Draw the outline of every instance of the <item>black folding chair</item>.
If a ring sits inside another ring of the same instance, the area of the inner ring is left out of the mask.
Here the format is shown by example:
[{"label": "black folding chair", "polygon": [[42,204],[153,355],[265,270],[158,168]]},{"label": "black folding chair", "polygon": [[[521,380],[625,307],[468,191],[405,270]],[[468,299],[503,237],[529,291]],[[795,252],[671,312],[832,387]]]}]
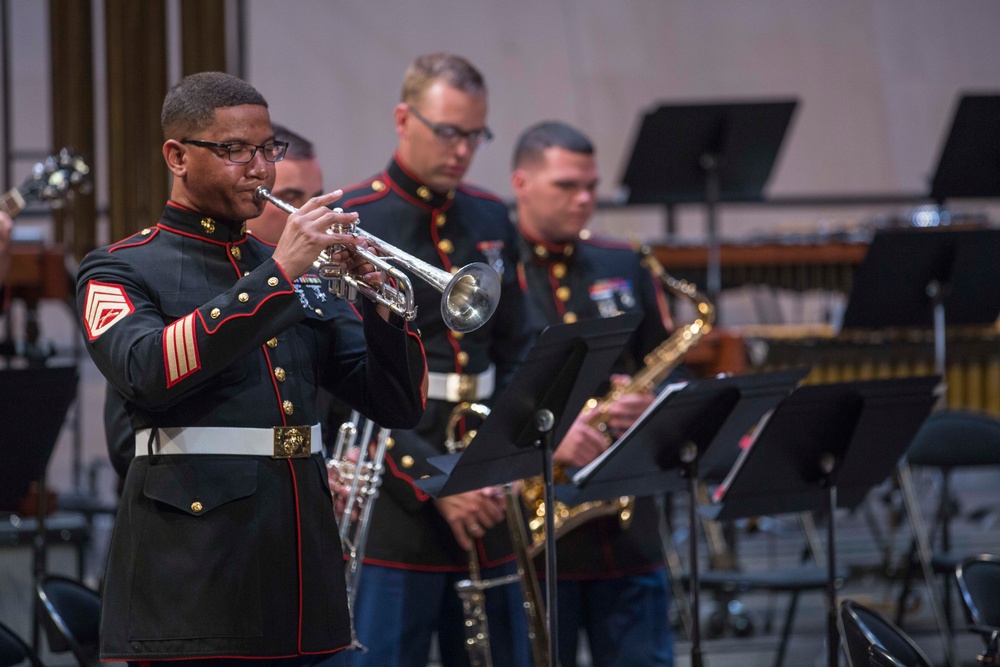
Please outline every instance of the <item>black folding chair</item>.
[{"label": "black folding chair", "polygon": [[0,622],[0,667],[13,667],[27,662],[33,667],[44,667],[34,650],[11,629]]},{"label": "black folding chair", "polygon": [[932,667],[932,663],[912,639],[895,625],[876,612],[850,599],[845,599],[840,604],[840,612],[838,619],[840,633],[850,667],[888,666],[921,667]]},{"label": "black folding chair", "polygon": [[1000,665],[1000,596],[1000,556],[982,554],[965,559],[956,569],[956,576],[961,596],[971,625],[970,630],[983,636],[986,647],[978,662],[988,665]]},{"label": "black folding chair", "polygon": [[871,665],[900,665],[904,667],[932,667],[932,663],[908,635],[879,613],[852,600],[843,600],[840,604],[840,613],[837,620],[848,661],[851,667],[867,667]]},{"label": "black folding chair", "polygon": [[54,653],[72,652],[80,667],[89,667],[97,662],[99,650],[99,631],[101,602],[98,593],[78,582],[58,575],[48,575],[39,584],[37,589],[38,601],[43,611],[43,622],[50,651]]},{"label": "black folding chair", "polygon": [[[953,410],[941,410],[929,416],[915,437],[906,454],[906,465],[935,468],[940,472],[941,486],[933,523],[928,531],[928,543],[933,550],[929,564],[934,573],[943,577],[943,601],[948,627],[952,626],[951,611],[951,584],[956,567],[970,554],[955,550],[952,545],[950,520],[952,513],[951,473],[957,468],[1000,466],[1000,420],[990,416],[973,412]],[[910,589],[910,580],[919,551],[914,544],[910,551],[910,557],[896,612],[896,623],[901,625]],[[906,505],[907,512],[918,512],[918,508]]]}]

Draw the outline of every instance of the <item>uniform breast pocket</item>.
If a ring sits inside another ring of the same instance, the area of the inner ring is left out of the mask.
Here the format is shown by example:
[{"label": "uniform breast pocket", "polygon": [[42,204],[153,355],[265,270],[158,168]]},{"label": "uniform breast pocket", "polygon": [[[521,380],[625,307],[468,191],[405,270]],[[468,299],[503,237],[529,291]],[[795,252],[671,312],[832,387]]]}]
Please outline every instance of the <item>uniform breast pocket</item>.
[{"label": "uniform breast pocket", "polygon": [[149,468],[142,488],[148,511],[136,553],[129,635],[132,640],[175,639],[197,637],[256,637],[262,634],[260,596],[259,529],[256,510],[257,462],[176,456],[164,458]]}]

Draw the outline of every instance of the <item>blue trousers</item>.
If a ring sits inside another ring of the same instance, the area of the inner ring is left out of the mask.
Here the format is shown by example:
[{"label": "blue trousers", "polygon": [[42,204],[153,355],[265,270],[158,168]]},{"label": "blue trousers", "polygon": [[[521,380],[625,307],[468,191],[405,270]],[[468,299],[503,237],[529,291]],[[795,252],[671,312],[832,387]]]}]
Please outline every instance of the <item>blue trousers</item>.
[{"label": "blue trousers", "polygon": [[596,581],[558,581],[559,660],[563,667],[572,667],[578,664],[578,645],[581,629],[586,635],[594,667],[672,667],[674,642],[669,615],[671,596],[666,570],[662,568],[646,574]]},{"label": "blue trousers", "polygon": [[[423,667],[427,664],[432,635],[436,632],[442,667],[466,667],[469,663],[466,650],[462,606],[454,587],[457,581],[467,578],[466,574],[417,572],[365,564],[362,569],[354,612],[354,621],[358,639],[369,651],[344,651],[336,655],[336,664],[345,667]],[[520,588],[516,584],[496,587],[485,592],[493,665],[527,666],[531,664],[526,622]],[[484,570],[483,579],[514,573],[513,564]]]}]

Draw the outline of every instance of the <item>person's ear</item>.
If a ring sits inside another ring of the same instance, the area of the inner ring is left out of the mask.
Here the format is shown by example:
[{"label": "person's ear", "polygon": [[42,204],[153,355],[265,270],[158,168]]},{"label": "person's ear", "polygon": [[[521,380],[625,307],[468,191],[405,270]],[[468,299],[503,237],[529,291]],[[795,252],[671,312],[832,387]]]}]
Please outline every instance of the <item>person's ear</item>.
[{"label": "person's ear", "polygon": [[394,123],[397,134],[400,138],[404,138],[404,136],[407,132],[410,116],[409,108],[407,104],[402,102],[397,104],[394,110]]},{"label": "person's ear", "polygon": [[186,146],[173,139],[169,139],[163,144],[162,148],[163,156],[168,168],[175,177],[182,178],[185,176],[187,168],[187,153]]}]

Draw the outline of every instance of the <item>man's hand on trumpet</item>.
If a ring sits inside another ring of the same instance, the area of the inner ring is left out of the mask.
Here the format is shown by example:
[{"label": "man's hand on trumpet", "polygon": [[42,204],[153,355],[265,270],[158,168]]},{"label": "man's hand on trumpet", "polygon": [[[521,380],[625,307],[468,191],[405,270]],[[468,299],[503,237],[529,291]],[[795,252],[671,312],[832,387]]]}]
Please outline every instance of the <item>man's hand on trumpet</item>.
[{"label": "man's hand on trumpet", "polygon": [[474,539],[482,538],[487,530],[503,521],[505,517],[505,502],[502,490],[497,487],[490,487],[437,499],[434,501],[438,509],[449,525],[458,543],[464,550],[469,551],[474,548]]},{"label": "man's hand on trumpet", "polygon": [[[332,231],[335,227],[342,228],[355,223],[358,218],[356,213],[329,208],[342,194],[341,189],[309,199],[303,206],[288,216],[285,226],[273,253],[273,258],[291,279],[299,278],[311,267],[323,251],[332,246],[342,247],[329,258],[332,262],[343,265],[350,274],[370,284],[380,283],[383,279],[383,274],[356,251],[359,247],[375,254],[379,253],[364,238],[347,233],[339,233]],[[387,321],[390,314],[389,309],[380,305],[377,312]]]}]

